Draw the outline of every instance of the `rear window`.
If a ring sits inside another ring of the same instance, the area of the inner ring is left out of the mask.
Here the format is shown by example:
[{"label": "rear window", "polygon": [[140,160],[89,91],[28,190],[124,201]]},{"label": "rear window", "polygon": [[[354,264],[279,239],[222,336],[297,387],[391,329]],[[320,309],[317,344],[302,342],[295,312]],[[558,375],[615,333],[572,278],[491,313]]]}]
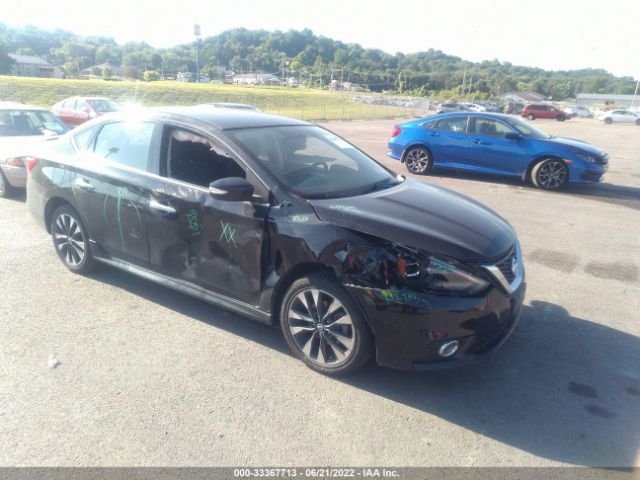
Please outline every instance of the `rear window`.
[{"label": "rear window", "polygon": [[61,134],[67,131],[68,127],[59,120],[51,113],[47,111],[29,110],[17,110],[13,111],[0,111],[0,136],[26,136],[50,134]]}]

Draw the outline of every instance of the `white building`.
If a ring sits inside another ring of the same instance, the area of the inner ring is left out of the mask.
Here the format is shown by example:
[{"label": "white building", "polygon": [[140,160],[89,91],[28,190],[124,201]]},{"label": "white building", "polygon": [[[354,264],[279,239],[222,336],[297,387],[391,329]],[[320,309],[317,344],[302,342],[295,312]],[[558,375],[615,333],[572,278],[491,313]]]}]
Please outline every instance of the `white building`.
[{"label": "white building", "polygon": [[[577,105],[591,106],[592,105],[610,105],[631,106],[634,99],[634,95],[606,94],[588,94],[582,93],[577,95],[576,102]],[[635,100],[634,106],[640,106],[640,95],[638,95]]]},{"label": "white building", "polygon": [[282,81],[278,77],[272,74],[266,73],[251,73],[247,74],[241,74],[233,76],[233,83],[240,85],[280,85]]}]

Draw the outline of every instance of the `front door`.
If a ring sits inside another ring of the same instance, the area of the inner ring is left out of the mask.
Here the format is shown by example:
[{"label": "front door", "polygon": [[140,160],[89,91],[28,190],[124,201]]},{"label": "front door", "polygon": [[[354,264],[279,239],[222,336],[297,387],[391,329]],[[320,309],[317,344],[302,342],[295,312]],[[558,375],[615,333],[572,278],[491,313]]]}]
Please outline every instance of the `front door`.
[{"label": "front door", "polygon": [[252,202],[219,201],[209,195],[208,186],[212,181],[228,177],[247,177],[244,164],[217,139],[206,133],[168,124],[163,127],[162,149],[157,167],[159,176],[151,190],[149,217],[150,267],[163,274],[184,280],[252,305],[258,305],[262,281],[262,255],[268,206],[260,201]]},{"label": "front door", "polygon": [[505,138],[505,134],[514,131],[510,126],[496,119],[485,117],[473,117],[471,122],[470,129],[472,133],[468,157],[468,168],[488,173],[505,174],[520,174],[530,157],[529,144],[526,138],[515,140]]}]

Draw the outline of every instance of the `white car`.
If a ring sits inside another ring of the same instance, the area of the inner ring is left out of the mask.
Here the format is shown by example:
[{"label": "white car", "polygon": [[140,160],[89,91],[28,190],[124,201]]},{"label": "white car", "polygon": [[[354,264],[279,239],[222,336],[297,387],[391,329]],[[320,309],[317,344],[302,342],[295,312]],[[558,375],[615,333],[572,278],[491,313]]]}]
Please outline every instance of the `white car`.
[{"label": "white car", "polygon": [[603,114],[602,119],[605,124],[620,123],[630,123],[635,124],[640,126],[640,116],[639,116],[632,112],[627,110],[614,110]]},{"label": "white car", "polygon": [[588,107],[577,105],[569,108],[565,110],[574,117],[587,118],[593,118],[594,114]]},{"label": "white car", "polygon": [[29,152],[35,144],[43,139],[66,132],[69,128],[50,112],[45,109],[13,102],[0,102],[0,197],[9,197],[26,186],[27,172],[25,161]]}]

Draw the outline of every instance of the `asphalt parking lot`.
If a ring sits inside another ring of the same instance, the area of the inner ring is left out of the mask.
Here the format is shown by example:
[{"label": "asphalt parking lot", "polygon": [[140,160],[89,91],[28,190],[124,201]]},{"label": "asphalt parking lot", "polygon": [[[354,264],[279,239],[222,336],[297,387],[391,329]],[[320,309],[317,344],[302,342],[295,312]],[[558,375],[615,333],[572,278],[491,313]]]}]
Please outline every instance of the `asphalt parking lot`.
[{"label": "asphalt parking lot", "polygon": [[[437,172],[422,180],[451,187],[489,205],[512,223],[521,238],[529,286],[520,325],[492,363],[462,370],[422,373],[397,372],[372,366],[339,381],[314,373],[290,355],[280,332],[105,266],[88,277],[73,276],[58,261],[48,236],[28,217],[23,198],[0,201],[0,465],[5,466],[290,466],[540,466],[561,465],[640,466],[640,127],[602,124],[592,120],[575,119],[564,123],[538,120],[534,124],[548,133],[587,140],[608,151],[612,162],[604,184],[571,188],[561,193],[547,193],[511,180]],[[407,169],[384,155],[393,120],[324,123],[403,175]],[[61,361],[55,370],[47,366],[52,353]]]}]

